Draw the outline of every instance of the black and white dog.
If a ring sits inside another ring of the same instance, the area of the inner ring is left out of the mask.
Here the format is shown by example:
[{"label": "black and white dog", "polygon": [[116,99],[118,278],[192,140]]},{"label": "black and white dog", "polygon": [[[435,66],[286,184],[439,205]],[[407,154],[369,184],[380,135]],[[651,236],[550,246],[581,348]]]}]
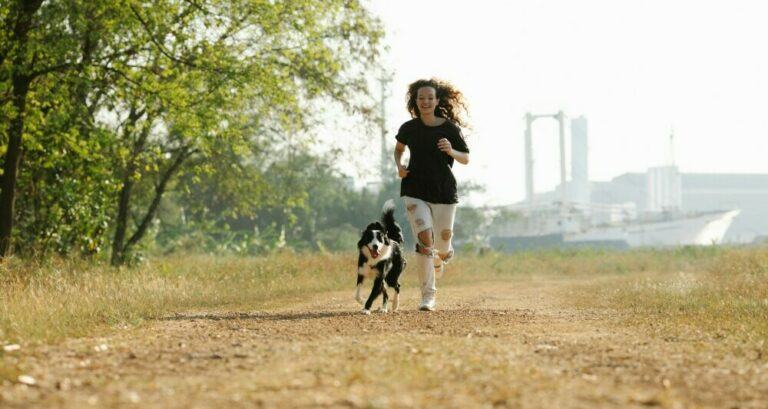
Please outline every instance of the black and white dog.
[{"label": "black and white dog", "polygon": [[373,278],[373,287],[362,311],[365,315],[370,313],[371,306],[379,294],[383,294],[383,304],[380,311],[386,313],[388,309],[388,288],[394,289],[392,312],[398,309],[400,288],[399,278],[405,267],[406,263],[401,250],[403,243],[403,235],[400,227],[396,222],[394,216],[394,201],[390,199],[384,205],[382,212],[381,221],[370,223],[364,231],[357,245],[359,252],[357,275],[357,285],[355,297],[358,302],[362,304],[363,300],[360,293],[363,282],[366,277]]}]

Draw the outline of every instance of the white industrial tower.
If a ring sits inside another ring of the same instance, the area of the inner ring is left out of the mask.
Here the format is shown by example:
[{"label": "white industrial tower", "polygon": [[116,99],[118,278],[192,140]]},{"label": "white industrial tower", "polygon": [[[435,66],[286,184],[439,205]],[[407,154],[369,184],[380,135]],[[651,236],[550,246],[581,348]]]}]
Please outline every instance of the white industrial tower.
[{"label": "white industrial tower", "polygon": [[590,192],[588,166],[588,125],[586,117],[581,116],[571,120],[570,124],[571,128],[571,180],[568,191],[568,199],[573,202],[581,204],[590,204]]},{"label": "white industrial tower", "polygon": [[682,211],[682,178],[678,168],[675,163],[674,152],[674,131],[671,129],[669,139],[670,149],[666,164],[662,166],[650,167],[647,173],[647,206],[646,211],[653,212],[678,212]]},{"label": "white industrial tower", "polygon": [[526,112],[525,148],[526,201],[532,209],[535,205],[534,175],[532,130],[532,125],[535,120],[541,118],[551,118],[558,121],[560,168],[560,202],[562,207],[568,202],[583,204],[590,204],[590,195],[588,165],[588,134],[587,119],[583,116],[571,120],[571,182],[567,181],[565,118],[565,113],[561,110],[554,114],[548,114],[534,115]]},{"label": "white industrial tower", "polygon": [[[535,120],[541,118],[552,118],[557,120],[559,124],[560,163],[561,186],[565,187],[566,179],[565,146],[565,137],[564,120],[565,116],[562,110],[555,114],[550,114],[534,115],[529,112],[525,116],[526,121],[525,140],[526,188],[526,199],[530,207],[534,207],[534,200],[535,196],[534,187],[533,156],[532,133],[532,125]],[[561,203],[565,203],[566,200],[564,188],[561,191]]]}]

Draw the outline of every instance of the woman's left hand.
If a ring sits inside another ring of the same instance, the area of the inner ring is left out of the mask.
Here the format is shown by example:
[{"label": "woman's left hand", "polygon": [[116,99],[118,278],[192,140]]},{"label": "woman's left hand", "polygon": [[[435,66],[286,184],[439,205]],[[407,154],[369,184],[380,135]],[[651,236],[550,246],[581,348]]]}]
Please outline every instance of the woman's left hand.
[{"label": "woman's left hand", "polygon": [[443,138],[438,141],[437,145],[438,149],[450,155],[452,151],[452,146],[449,140],[445,138]]}]

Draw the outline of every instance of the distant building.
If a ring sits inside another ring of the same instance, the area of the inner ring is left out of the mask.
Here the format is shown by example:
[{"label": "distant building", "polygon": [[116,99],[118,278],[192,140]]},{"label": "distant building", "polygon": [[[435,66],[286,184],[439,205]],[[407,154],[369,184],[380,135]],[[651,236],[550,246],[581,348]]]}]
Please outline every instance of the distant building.
[{"label": "distant building", "polygon": [[[762,236],[768,235],[768,174],[714,174],[680,173],[681,207],[682,212],[694,212],[737,209],[741,210],[724,237],[724,242],[741,243],[750,243]],[[591,200],[595,203],[603,203],[616,204],[630,202],[635,203],[639,212],[657,210],[658,202],[654,203],[647,192],[649,176],[643,173],[626,173],[606,182],[591,182]],[[557,197],[553,192],[551,198]]]},{"label": "distant building", "polygon": [[682,178],[676,166],[661,166],[649,168],[647,172],[646,182],[647,186],[646,202],[646,211],[653,212],[678,212],[682,210]]},{"label": "distant building", "polygon": [[[768,174],[721,174],[681,173],[679,182],[680,196],[680,211],[688,213],[721,210],[741,210],[724,237],[724,242],[735,243],[750,243],[768,236]],[[649,194],[649,179],[653,178],[646,173],[626,173],[616,177],[609,181],[590,182],[590,201],[594,204],[621,204],[635,207],[638,213],[659,211],[661,207],[676,207],[676,202],[668,202],[653,201]],[[560,200],[558,187],[553,191],[536,194],[536,202],[541,203],[552,203]],[[675,181],[667,188],[667,197],[675,197],[677,188]]]}]

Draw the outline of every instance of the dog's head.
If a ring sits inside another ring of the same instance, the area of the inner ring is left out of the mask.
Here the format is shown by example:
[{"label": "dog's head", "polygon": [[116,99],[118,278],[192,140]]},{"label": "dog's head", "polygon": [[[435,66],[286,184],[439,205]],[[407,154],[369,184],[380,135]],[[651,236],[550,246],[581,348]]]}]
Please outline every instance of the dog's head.
[{"label": "dog's head", "polygon": [[385,227],[379,222],[375,222],[368,225],[366,229],[362,233],[361,238],[358,243],[358,248],[370,259],[377,259],[380,257],[386,257],[389,253],[391,241],[387,235]]}]

